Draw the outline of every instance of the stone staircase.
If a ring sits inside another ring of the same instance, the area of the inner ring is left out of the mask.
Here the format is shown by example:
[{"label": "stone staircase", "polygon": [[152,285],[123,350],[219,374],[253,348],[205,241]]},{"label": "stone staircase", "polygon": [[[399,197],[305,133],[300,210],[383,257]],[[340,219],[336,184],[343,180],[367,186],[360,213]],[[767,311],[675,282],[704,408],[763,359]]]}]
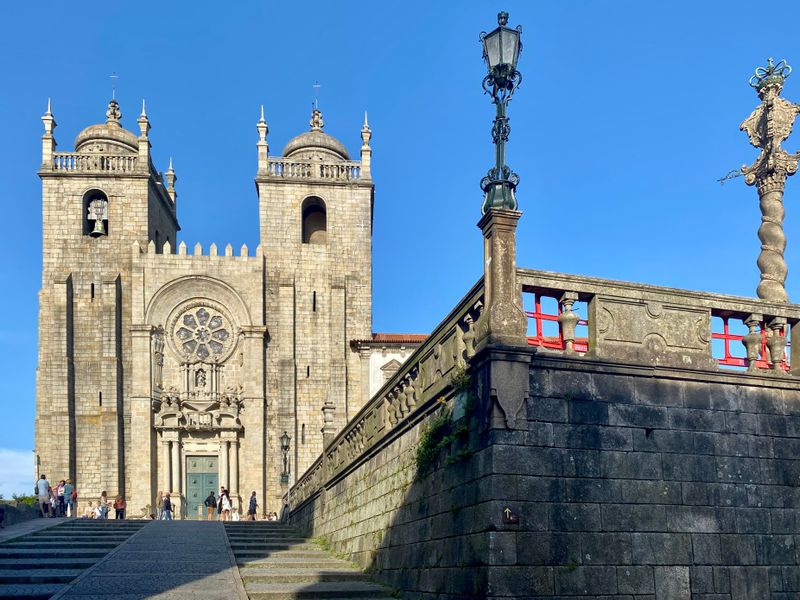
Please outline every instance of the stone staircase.
[{"label": "stone staircase", "polygon": [[32,600],[49,598],[58,592],[70,582],[147,523],[147,521],[109,520],[85,520],[75,519],[0,544],[0,598],[8,598]]},{"label": "stone staircase", "polygon": [[392,597],[392,590],[373,582],[351,563],[331,556],[318,545],[301,536],[292,527],[278,523],[263,521],[226,522],[225,527],[249,600],[289,600],[319,598],[341,600],[357,598],[367,600]]}]

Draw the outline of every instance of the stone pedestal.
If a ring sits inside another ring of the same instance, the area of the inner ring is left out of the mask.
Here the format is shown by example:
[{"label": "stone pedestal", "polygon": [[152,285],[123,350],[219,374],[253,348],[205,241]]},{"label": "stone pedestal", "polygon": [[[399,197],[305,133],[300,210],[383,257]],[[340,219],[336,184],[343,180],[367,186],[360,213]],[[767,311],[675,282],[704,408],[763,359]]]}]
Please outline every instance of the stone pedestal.
[{"label": "stone pedestal", "polygon": [[515,234],[517,222],[522,212],[505,209],[489,209],[478,224],[484,235],[484,258],[485,306],[480,319],[477,324],[477,350],[487,345],[499,344],[509,346],[527,346],[526,336],[527,320],[521,306],[521,294],[516,282],[516,239]]}]

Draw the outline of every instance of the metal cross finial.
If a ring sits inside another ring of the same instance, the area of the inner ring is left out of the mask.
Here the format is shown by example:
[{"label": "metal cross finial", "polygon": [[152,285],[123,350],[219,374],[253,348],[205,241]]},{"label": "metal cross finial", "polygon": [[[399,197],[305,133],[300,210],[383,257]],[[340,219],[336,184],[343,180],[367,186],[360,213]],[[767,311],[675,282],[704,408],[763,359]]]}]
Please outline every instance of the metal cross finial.
[{"label": "metal cross finial", "polygon": [[314,110],[318,110],[318,101],[319,91],[322,87],[321,84],[317,81],[316,80],[312,87],[314,90],[314,107],[313,105]]},{"label": "metal cross finial", "polygon": [[112,99],[115,99],[116,87],[116,80],[120,78],[119,77],[116,73],[117,72],[112,72],[112,75],[109,76],[112,82]]},{"label": "metal cross finial", "polygon": [[754,163],[741,169],[747,185],[756,185],[760,201],[762,220],[758,233],[761,244],[761,250],[757,263],[762,277],[757,289],[757,297],[774,302],[788,302],[785,282],[788,270],[784,257],[786,238],[783,229],[784,208],[783,197],[786,179],[797,171],[800,153],[790,154],[780,146],[790,135],[795,119],[800,112],[800,106],[779,96],[785,79],[792,71],[784,60],[775,65],[770,57],[767,67],[759,67],[749,82],[756,90],[762,102],[739,127],[748,134],[751,145],[762,150]]}]

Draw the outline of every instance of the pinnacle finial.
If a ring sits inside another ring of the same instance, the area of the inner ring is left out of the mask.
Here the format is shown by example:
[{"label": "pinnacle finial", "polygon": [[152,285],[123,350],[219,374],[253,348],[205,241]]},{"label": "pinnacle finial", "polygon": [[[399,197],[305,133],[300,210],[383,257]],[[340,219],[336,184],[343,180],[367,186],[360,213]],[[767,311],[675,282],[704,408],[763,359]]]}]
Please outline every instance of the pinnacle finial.
[{"label": "pinnacle finial", "polygon": [[173,171],[173,163],[171,155],[169,159],[168,171]]},{"label": "pinnacle finial", "polygon": [[260,109],[260,122],[264,122],[265,121],[264,106],[265,105],[261,104]]},{"label": "pinnacle finial", "polygon": [[502,26],[506,26],[508,22],[509,14],[509,13],[505,11],[502,11],[497,14],[498,25]]},{"label": "pinnacle finial", "polygon": [[760,67],[756,68],[754,75],[750,78],[749,83],[761,96],[766,88],[772,86],[776,86],[780,92],[786,78],[791,74],[792,68],[787,64],[786,60],[782,60],[774,65],[773,57],[769,57],[768,62],[766,67]]},{"label": "pinnacle finial", "polygon": [[50,115],[52,114],[51,109],[51,99],[52,98],[48,97],[46,115]]},{"label": "pinnacle finial", "polygon": [[368,115],[366,110],[365,109],[364,116],[364,121],[363,128],[365,129],[369,129],[368,119]]},{"label": "pinnacle finial", "polygon": [[147,117],[146,112],[146,103],[144,97],[142,100],[142,111],[140,116],[145,118]]}]

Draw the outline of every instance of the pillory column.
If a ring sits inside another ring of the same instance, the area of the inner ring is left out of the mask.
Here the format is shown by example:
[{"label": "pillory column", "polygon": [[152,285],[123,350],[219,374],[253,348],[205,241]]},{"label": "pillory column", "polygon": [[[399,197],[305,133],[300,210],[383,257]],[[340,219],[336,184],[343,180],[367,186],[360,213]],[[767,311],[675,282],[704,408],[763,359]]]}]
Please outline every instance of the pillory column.
[{"label": "pillory column", "polygon": [[775,302],[789,302],[785,286],[787,267],[784,257],[786,239],[782,225],[784,216],[783,197],[786,178],[797,171],[800,154],[789,154],[780,145],[790,135],[795,118],[800,111],[800,106],[779,97],[784,81],[792,71],[784,60],[775,65],[770,57],[767,68],[759,67],[749,83],[757,92],[763,103],[739,126],[748,134],[752,146],[762,149],[753,165],[741,167],[746,183],[757,186],[762,216],[762,223],[757,232],[762,244],[757,264],[761,272],[761,280],[756,291],[759,298]]}]

